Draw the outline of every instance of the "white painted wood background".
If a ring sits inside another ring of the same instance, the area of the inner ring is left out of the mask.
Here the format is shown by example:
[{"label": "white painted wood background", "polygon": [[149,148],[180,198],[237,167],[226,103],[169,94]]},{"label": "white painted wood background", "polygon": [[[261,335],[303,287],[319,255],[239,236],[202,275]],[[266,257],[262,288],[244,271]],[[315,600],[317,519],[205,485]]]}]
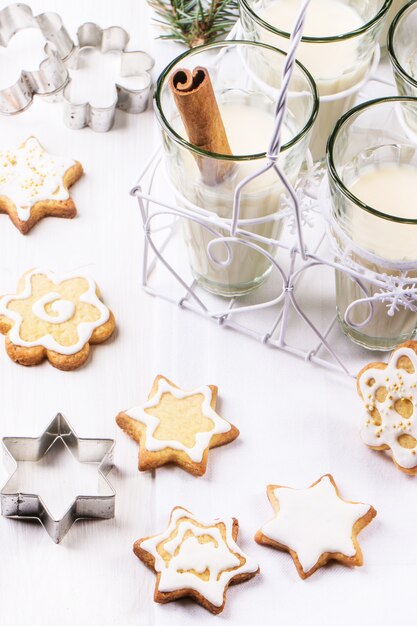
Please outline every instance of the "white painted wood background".
[{"label": "white painted wood background", "polygon": [[[158,138],[151,110],[137,117],[118,113],[114,131],[100,136],[87,129],[76,133],[62,126],[60,106],[37,101],[25,114],[0,119],[1,145],[15,146],[34,133],[49,150],[79,159],[85,167],[85,176],[72,190],[79,214],[75,220],[44,219],[26,238],[19,233],[5,216],[0,216],[0,293],[12,291],[20,275],[28,268],[43,265],[57,271],[85,270],[94,275],[117,319],[118,330],[113,340],[94,349],[88,365],[72,373],[59,372],[46,363],[30,370],[13,363],[6,356],[0,336],[0,435],[39,435],[58,410],[64,413],[80,436],[116,437],[115,467],[110,477],[117,492],[115,520],[78,522],[60,545],[54,545],[40,525],[0,518],[0,624],[6,626],[89,626],[186,626],[216,622],[245,626],[264,626],[407,625],[416,624],[414,605],[417,557],[415,480],[398,472],[389,460],[367,450],[358,437],[361,410],[353,382],[265,347],[145,295],[139,287],[142,240],[138,210],[128,192]],[[154,576],[132,553],[133,540],[164,529],[172,506],[181,504],[202,515],[236,515],[240,521],[240,545],[260,561],[261,575],[248,583],[229,589],[225,612],[216,618],[189,601],[162,606],[153,603]],[[366,565],[353,571],[336,564],[319,572],[306,582],[300,581],[289,555],[260,547],[251,540],[256,529],[271,516],[264,489],[269,482],[305,487],[327,472],[332,472],[344,497],[371,502],[379,512],[376,520],[360,535]],[[161,372],[187,389],[208,382],[220,387],[220,412],[240,428],[241,436],[234,444],[211,452],[207,476],[196,479],[177,468],[162,468],[153,474],[137,472],[137,446],[114,427],[117,411],[143,401],[156,374]],[[156,55],[157,72],[182,48],[154,41],[145,0],[29,0],[35,14],[47,10],[59,11],[71,35],[83,21],[96,21],[103,27],[118,23],[131,33],[130,49],[143,48]],[[61,491],[63,483],[58,471],[53,476],[55,491]],[[6,472],[0,468],[0,480],[6,479]]]}]

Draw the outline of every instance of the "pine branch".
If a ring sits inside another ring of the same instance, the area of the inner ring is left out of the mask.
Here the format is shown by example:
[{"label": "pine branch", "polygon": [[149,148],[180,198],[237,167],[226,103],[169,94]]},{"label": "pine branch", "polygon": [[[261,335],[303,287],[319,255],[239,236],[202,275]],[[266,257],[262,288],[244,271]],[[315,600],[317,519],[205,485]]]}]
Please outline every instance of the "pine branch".
[{"label": "pine branch", "polygon": [[170,39],[184,44],[191,48],[200,45],[222,38],[231,30],[238,17],[238,0],[148,0],[149,5],[153,8],[159,19],[154,20],[170,31],[168,34],[161,35],[161,38]]}]

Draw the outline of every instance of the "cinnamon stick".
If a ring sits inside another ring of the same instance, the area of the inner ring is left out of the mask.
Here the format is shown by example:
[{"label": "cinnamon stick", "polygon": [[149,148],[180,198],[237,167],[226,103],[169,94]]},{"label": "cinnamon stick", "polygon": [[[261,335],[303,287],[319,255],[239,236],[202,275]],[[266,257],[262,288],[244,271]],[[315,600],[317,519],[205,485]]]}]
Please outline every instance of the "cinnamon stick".
[{"label": "cinnamon stick", "polygon": [[[224,155],[232,155],[221,115],[208,71],[205,67],[196,67],[193,71],[186,69],[178,69],[170,76],[170,86],[172,94],[191,144],[206,151]],[[235,165],[229,161],[195,155],[204,182],[208,185],[213,186],[223,181],[230,173]]]}]

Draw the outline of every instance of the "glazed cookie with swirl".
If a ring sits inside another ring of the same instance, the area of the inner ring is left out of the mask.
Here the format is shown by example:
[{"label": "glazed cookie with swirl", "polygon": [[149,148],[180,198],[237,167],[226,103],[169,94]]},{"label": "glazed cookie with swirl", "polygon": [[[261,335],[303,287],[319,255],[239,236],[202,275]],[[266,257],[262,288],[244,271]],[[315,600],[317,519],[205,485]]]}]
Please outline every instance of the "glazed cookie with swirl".
[{"label": "glazed cookie with swirl", "polygon": [[388,363],[376,362],[368,364],[359,372],[357,380],[357,390],[364,404],[365,414],[361,434],[362,439],[367,446],[377,451],[390,450],[392,459],[399,469],[408,474],[417,475],[417,341],[408,341],[395,348],[390,357]]},{"label": "glazed cookie with swirl", "polygon": [[91,344],[99,344],[108,339],[116,328],[113,314],[101,300],[99,289],[90,277],[77,273],[59,276],[48,270],[34,269],[27,272],[19,281],[16,293],[0,297],[0,332],[6,335],[6,350],[11,359],[20,364],[27,366],[37,365],[47,358],[54,367],[63,370],[72,370],[78,368],[87,360]]},{"label": "glazed cookie with swirl", "polygon": [[201,519],[182,507],[175,507],[172,512],[167,530],[157,535],[140,539],[134,543],[134,553],[151,569],[157,574],[154,598],[156,602],[165,603],[188,596],[216,615],[224,610],[226,599],[226,592],[229,585],[244,582],[255,576],[259,571],[258,564],[243,552],[236,543],[239,527],[237,518],[230,518],[207,520]]},{"label": "glazed cookie with swirl", "polygon": [[155,379],[147,402],[141,406],[137,406],[121,412],[116,416],[116,421],[120,428],[139,444],[139,470],[151,470],[168,463],[174,463],[195,476],[202,476],[206,471],[209,449],[229,443],[239,436],[239,430],[229,422],[216,413],[217,387],[212,385],[202,386],[189,391],[182,390],[164,376],[159,375]]},{"label": "glazed cookie with swirl", "polygon": [[45,150],[35,137],[29,137],[20,147],[13,151],[7,150],[0,150],[0,212],[8,214],[14,225],[19,229],[22,234],[27,234],[32,227],[43,217],[50,216],[72,218],[76,215],[76,208],[68,190],[81,176],[83,172],[82,166],[78,161],[53,155]]}]

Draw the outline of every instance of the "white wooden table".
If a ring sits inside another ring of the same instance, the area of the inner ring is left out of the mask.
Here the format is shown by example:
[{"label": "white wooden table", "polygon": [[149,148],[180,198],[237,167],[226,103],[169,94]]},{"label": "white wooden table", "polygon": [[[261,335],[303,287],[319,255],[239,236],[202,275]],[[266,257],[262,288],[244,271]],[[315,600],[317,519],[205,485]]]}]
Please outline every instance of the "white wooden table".
[{"label": "white wooden table", "polygon": [[[12,291],[20,275],[28,268],[41,265],[57,271],[84,269],[95,277],[106,301],[115,313],[119,328],[113,340],[95,349],[88,365],[69,374],[45,365],[27,369],[13,363],[6,355],[0,338],[0,435],[39,435],[58,410],[64,413],[80,436],[116,437],[115,468],[110,476],[117,493],[115,520],[76,523],[60,546],[53,544],[40,525],[0,518],[0,624],[7,626],[97,625],[104,626],[183,626],[221,622],[239,626],[266,625],[409,625],[416,623],[414,604],[417,560],[415,479],[407,478],[380,454],[372,453],[361,443],[358,433],[361,411],[352,381],[258,344],[145,294],[140,290],[141,231],[136,202],[127,194],[158,138],[151,110],[137,117],[118,113],[115,129],[107,134],[68,130],[61,121],[62,107],[38,101],[24,114],[9,118],[0,117],[1,144],[16,145],[33,133],[52,152],[66,154],[82,161],[86,174],[72,190],[79,214],[75,220],[46,219],[24,238],[5,216],[0,216],[0,293]],[[230,588],[225,611],[217,619],[190,601],[160,606],[153,602],[154,575],[132,554],[133,540],[165,529],[171,508],[179,504],[204,515],[235,515],[240,521],[240,546],[259,560],[262,574],[248,583]],[[378,511],[377,519],[361,535],[365,566],[351,570],[336,564],[321,570],[306,582],[300,580],[289,555],[257,546],[252,535],[272,514],[264,492],[268,482],[304,487],[331,471],[345,497],[372,503]],[[209,382],[220,386],[220,412],[238,426],[242,435],[234,444],[211,452],[208,473],[199,480],[174,467],[164,467],[154,474],[137,472],[137,446],[115,427],[114,419],[119,410],[144,401],[154,376],[161,372],[186,389]],[[131,34],[130,49],[144,48],[156,56],[157,73],[182,48],[154,41],[145,0],[100,1],[30,0],[34,13],[50,10],[59,12],[72,36],[83,21],[123,25]],[[59,470],[66,464],[55,460],[52,490],[61,493],[65,484]],[[1,481],[8,475],[0,468]]]}]

